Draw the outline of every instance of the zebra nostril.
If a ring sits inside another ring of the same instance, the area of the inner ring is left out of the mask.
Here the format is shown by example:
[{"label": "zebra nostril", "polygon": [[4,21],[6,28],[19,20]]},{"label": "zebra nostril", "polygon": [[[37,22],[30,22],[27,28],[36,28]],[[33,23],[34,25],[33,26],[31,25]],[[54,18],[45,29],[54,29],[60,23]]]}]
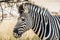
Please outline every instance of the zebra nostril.
[{"label": "zebra nostril", "polygon": [[19,35],[21,36],[23,33],[22,31],[19,31],[18,34]]}]

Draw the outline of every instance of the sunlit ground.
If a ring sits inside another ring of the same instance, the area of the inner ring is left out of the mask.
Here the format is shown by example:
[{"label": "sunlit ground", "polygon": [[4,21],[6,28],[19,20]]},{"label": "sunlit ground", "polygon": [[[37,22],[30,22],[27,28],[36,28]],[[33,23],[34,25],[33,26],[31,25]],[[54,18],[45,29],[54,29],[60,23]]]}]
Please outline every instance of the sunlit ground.
[{"label": "sunlit ground", "polygon": [[30,30],[23,34],[21,38],[14,38],[13,33],[13,29],[17,21],[17,20],[18,19],[14,18],[9,20],[5,20],[2,22],[0,22],[0,40],[38,40],[38,36],[31,30]]}]

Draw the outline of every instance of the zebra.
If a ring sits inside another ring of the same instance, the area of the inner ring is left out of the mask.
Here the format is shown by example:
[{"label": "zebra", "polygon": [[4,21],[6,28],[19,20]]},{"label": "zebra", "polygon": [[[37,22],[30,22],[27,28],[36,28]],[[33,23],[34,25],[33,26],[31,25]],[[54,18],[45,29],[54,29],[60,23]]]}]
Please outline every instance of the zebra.
[{"label": "zebra", "polygon": [[[52,16],[48,10],[49,9],[43,8],[45,7],[40,7],[34,4],[30,3],[24,3],[22,4],[23,10],[21,12],[21,9],[19,9],[20,15],[20,16],[16,25],[14,28],[13,33],[16,38],[21,37],[23,33],[30,29],[31,29],[39,36],[40,40],[60,40],[60,17],[58,16]],[[19,7],[20,8],[21,8],[21,6]],[[27,10],[27,11],[26,12],[26,10]]]}]

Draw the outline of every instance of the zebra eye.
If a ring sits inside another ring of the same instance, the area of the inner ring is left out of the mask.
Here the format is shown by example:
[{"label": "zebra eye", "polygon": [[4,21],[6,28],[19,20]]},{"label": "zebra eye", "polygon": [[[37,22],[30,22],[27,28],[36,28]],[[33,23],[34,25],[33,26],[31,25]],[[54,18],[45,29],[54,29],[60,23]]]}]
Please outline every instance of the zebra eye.
[{"label": "zebra eye", "polygon": [[25,18],[23,17],[20,18],[22,19],[20,20],[25,21]]}]

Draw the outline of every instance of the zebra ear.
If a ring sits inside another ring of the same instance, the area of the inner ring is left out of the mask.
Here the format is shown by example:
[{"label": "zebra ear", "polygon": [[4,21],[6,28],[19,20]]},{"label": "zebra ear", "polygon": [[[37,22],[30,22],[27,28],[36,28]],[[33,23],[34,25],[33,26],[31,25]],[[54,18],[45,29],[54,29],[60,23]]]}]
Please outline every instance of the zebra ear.
[{"label": "zebra ear", "polygon": [[23,5],[24,11],[24,13],[28,13],[28,9],[26,5]]},{"label": "zebra ear", "polygon": [[24,9],[22,4],[21,4],[18,9],[18,11],[20,14],[21,15],[23,13]]},{"label": "zebra ear", "polygon": [[28,9],[26,5],[24,8],[24,13],[28,13]]}]

